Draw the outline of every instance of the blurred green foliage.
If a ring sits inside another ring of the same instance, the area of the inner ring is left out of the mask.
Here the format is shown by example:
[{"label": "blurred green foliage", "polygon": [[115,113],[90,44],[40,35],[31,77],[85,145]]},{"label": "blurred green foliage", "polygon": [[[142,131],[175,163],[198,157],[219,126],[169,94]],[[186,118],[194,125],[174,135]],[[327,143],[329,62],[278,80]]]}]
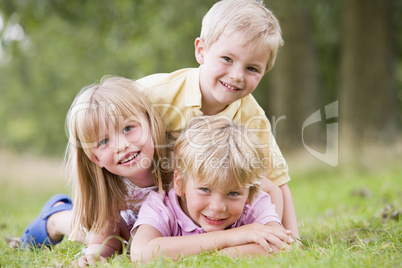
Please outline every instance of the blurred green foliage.
[{"label": "blurred green foliage", "polygon": [[[101,77],[108,74],[123,76],[135,79],[156,72],[169,72],[179,68],[195,66],[193,42],[199,34],[202,17],[214,1],[157,1],[153,0],[141,1],[86,1],[70,0],[48,1],[10,1],[0,2],[0,10],[3,23],[1,44],[2,54],[0,70],[0,97],[1,145],[20,150],[51,154],[61,154],[65,146],[64,120],[67,111],[75,95],[82,87],[99,81]],[[21,26],[25,35],[24,40],[14,40],[7,38],[6,29],[17,24]]]},{"label": "blurred green foliage", "polygon": [[[51,0],[32,1],[22,0],[0,0],[0,133],[1,137],[0,146],[19,151],[61,155],[67,140],[64,128],[65,115],[75,95],[82,87],[97,82],[105,75],[117,75],[135,79],[155,72],[169,72],[181,68],[198,66],[194,58],[194,39],[199,35],[202,17],[216,1],[210,0],[194,0],[190,1],[172,0],[123,0],[119,1]],[[336,98],[339,55],[339,41],[341,34],[339,29],[340,3],[336,1],[308,0],[308,4],[314,17],[313,30],[319,56],[319,73],[324,93],[325,103]],[[396,2],[395,20],[398,29],[402,28],[401,22],[396,18],[401,14],[402,4]],[[399,94],[401,99],[402,66],[400,60],[397,63]],[[256,92],[257,99],[266,99],[269,91]],[[401,52],[401,37],[397,35],[396,45]],[[266,1],[268,6],[276,0]]]}]

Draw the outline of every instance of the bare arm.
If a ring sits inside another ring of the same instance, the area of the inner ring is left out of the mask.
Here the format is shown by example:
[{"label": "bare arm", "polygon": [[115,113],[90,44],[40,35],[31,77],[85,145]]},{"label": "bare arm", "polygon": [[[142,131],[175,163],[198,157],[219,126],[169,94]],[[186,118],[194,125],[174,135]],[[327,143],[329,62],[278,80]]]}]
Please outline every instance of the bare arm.
[{"label": "bare arm", "polygon": [[291,192],[287,184],[283,184],[285,185],[280,186],[281,192],[282,190],[283,200],[283,217],[282,221],[283,225],[286,229],[291,230],[292,234],[297,238],[300,238],[299,234],[298,229],[296,214],[294,205]]},{"label": "bare arm", "polygon": [[[259,245],[260,244],[252,243],[232,247],[228,247],[221,250],[218,252],[220,253],[229,255],[234,258],[243,256],[248,257],[255,256],[266,255],[279,252],[282,250],[287,250],[291,248],[290,243],[294,241],[288,236],[282,240],[278,240],[278,243],[272,244],[274,243],[269,243],[270,247],[268,251]],[[271,222],[266,224],[266,225],[285,231],[285,230],[279,223],[275,222]],[[281,241],[287,241],[285,243]]]},{"label": "bare arm", "polygon": [[90,265],[95,265],[96,261],[100,261],[104,262],[106,258],[113,256],[117,252],[121,252],[122,248],[122,239],[128,241],[130,236],[128,227],[125,221],[122,218],[116,228],[108,228],[104,230],[102,234],[95,234],[91,233],[91,236],[89,242],[88,247],[84,256],[77,260],[77,265],[81,267],[85,267],[89,264]]},{"label": "bare arm", "polygon": [[274,183],[270,180],[266,178],[264,178],[261,182],[261,190],[269,194],[271,198],[271,202],[275,205],[275,210],[278,215],[280,220],[282,221],[283,213],[283,200],[284,200],[281,189]]},{"label": "bare arm", "polygon": [[[180,256],[187,256],[199,254],[203,252],[209,252],[215,250],[219,250],[230,247],[234,247],[250,243],[257,244],[265,252],[272,251],[271,246],[273,244],[278,244],[280,248],[284,243],[283,241],[291,242],[288,232],[279,224],[270,226],[255,223],[233,229],[193,235],[173,237],[162,237],[161,233],[155,228],[149,225],[142,225],[138,228],[131,245],[131,258],[133,261],[146,262],[157,256],[163,256],[175,259]],[[270,245],[267,241],[273,241]]]},{"label": "bare arm", "polygon": [[240,245],[235,247],[230,247],[220,250],[219,253],[231,256],[233,258],[241,257],[245,257],[260,256],[267,255],[281,251],[280,250],[280,249],[276,247],[271,247],[274,249],[271,251],[267,251],[258,244],[253,243],[253,244]]}]

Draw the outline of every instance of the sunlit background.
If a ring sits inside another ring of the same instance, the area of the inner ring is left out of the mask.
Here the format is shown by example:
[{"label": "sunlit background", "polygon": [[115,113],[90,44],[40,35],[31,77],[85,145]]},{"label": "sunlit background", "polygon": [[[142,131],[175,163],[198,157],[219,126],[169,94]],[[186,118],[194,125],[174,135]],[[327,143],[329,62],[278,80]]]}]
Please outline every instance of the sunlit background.
[{"label": "sunlit background", "polygon": [[[402,0],[265,0],[266,4],[279,19],[285,44],[279,51],[274,69],[267,74],[253,93],[271,121],[272,131],[289,165],[290,186],[298,220],[299,231],[308,249],[273,259],[273,266],[311,267],[319,266],[380,267],[400,267],[402,196],[402,47]],[[15,250],[9,241],[18,241],[24,229],[33,220],[49,197],[57,193],[71,193],[67,183],[69,171],[64,169],[63,158],[67,140],[64,125],[66,113],[77,93],[85,86],[98,82],[105,75],[116,75],[134,79],[158,72],[170,72],[182,68],[198,66],[194,56],[194,39],[199,36],[202,17],[216,1],[208,0],[123,0],[116,1],[55,0],[0,0],[0,266],[20,267],[69,266],[81,249],[68,240],[53,251],[30,252]],[[204,266],[220,265],[213,260]],[[259,267],[249,262],[248,266]],[[133,264],[128,260],[127,268]]]},{"label": "sunlit background", "polygon": [[[67,140],[64,127],[65,115],[76,93],[84,86],[97,82],[105,75],[117,75],[135,79],[157,72],[168,72],[187,67],[197,67],[194,55],[194,39],[199,36],[202,17],[216,1],[149,0],[145,1],[127,0],[116,1],[46,0],[39,1],[3,0],[0,4],[0,157],[1,164],[0,177],[10,177],[14,166],[16,174],[30,169],[21,167],[21,160],[38,167],[43,163],[52,163],[50,159],[62,159]],[[347,158],[371,168],[379,159],[401,160],[402,60],[402,2],[394,0],[355,0],[351,1],[311,0],[272,0],[265,2],[280,21],[285,45],[280,49],[274,69],[266,75],[254,94],[270,120],[278,143],[290,164],[290,168],[314,165],[336,168]]]}]

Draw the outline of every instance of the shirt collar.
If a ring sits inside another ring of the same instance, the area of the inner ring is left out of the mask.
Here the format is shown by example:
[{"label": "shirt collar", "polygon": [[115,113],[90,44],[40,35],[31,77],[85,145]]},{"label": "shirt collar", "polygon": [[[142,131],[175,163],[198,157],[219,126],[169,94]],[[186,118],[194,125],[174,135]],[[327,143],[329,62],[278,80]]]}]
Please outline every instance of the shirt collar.
[{"label": "shirt collar", "polygon": [[238,111],[240,110],[240,106],[241,106],[242,99],[241,99],[234,102],[227,106],[224,110],[217,114],[219,116],[226,116],[233,119]]},{"label": "shirt collar", "polygon": [[194,223],[184,212],[181,208],[179,201],[179,197],[176,194],[173,188],[171,189],[170,189],[168,194],[173,206],[175,207],[175,210],[177,222],[181,228],[184,234],[205,233],[205,231]]}]

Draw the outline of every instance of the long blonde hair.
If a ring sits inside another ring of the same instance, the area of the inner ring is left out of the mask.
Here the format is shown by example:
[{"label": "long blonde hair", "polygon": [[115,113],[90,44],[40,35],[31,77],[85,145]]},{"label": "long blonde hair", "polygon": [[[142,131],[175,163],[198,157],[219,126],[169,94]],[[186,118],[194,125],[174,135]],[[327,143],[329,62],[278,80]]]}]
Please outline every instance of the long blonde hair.
[{"label": "long blonde hair", "polygon": [[[65,157],[70,175],[70,183],[72,187],[74,203],[71,240],[83,234],[84,229],[96,233],[101,233],[104,228],[109,227],[114,228],[120,217],[120,210],[126,209],[126,201],[127,191],[124,179],[96,165],[91,159],[93,155],[91,148],[95,147],[94,142],[98,140],[99,124],[103,121],[115,119],[113,123],[118,125],[118,118],[132,118],[140,120],[140,116],[145,116],[149,122],[151,135],[155,146],[152,166],[154,183],[162,191],[164,185],[169,183],[167,173],[160,165],[167,156],[166,129],[161,117],[138,88],[133,80],[117,77],[104,77],[99,84],[95,84],[84,88],[78,93],[70,108],[66,118],[66,127],[69,137]],[[113,222],[114,226],[106,226],[107,222]]]}]

